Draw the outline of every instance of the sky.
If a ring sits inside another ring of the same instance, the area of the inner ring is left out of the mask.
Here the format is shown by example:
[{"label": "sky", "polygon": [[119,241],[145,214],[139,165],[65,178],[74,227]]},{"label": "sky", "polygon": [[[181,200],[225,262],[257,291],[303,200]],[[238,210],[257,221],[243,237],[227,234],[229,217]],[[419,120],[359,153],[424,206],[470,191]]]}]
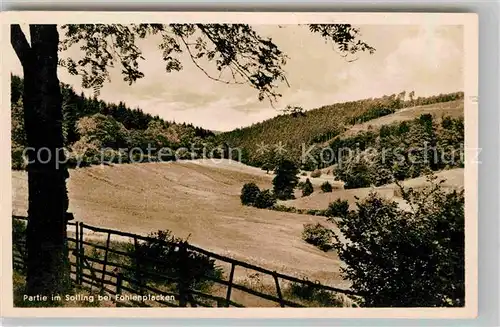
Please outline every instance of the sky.
[{"label": "sky", "polygon": [[[245,126],[276,116],[287,105],[301,106],[307,110],[334,103],[393,94],[403,91],[415,91],[416,96],[425,96],[459,91],[463,91],[463,26],[440,25],[360,25],[361,39],[376,49],[374,54],[362,53],[354,57],[358,59],[350,63],[333,50],[332,45],[317,35],[310,33],[306,26],[289,25],[282,27],[274,25],[259,25],[254,27],[259,34],[271,37],[273,41],[289,58],[284,68],[290,86],[281,85],[278,90],[283,96],[272,108],[267,100],[259,101],[257,91],[247,85],[226,85],[209,79],[184,56],[183,68],[180,72],[166,73],[161,51],[158,47],[159,39],[155,36],[137,42],[145,59],[139,66],[145,77],[130,86],[121,78],[119,68],[111,69],[111,81],[102,88],[100,96],[104,101],[117,103],[122,101],[132,108],[140,107],[143,111],[170,121],[185,122],[216,131],[226,131]],[[72,85],[78,93],[83,91],[90,96],[92,90],[82,90],[80,77],[70,75],[63,67],[58,72],[60,81]],[[73,47],[59,57],[79,56],[79,47]],[[16,60],[11,72],[22,76],[22,68]]]}]

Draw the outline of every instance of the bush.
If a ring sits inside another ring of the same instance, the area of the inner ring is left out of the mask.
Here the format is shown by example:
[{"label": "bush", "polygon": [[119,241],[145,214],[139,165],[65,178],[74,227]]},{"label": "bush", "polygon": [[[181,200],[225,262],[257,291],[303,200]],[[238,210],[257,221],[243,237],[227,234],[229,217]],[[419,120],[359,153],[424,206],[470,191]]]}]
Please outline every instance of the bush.
[{"label": "bush", "polygon": [[273,208],[273,210],[284,212],[295,213],[297,213],[297,209],[295,207],[291,207],[283,205],[275,205]]},{"label": "bush", "polygon": [[328,192],[332,192],[333,190],[333,188],[331,184],[327,181],[325,182],[321,185],[321,190],[326,193]]},{"label": "bush", "polygon": [[254,183],[245,183],[242,189],[240,197],[242,205],[253,205],[255,202],[260,193],[260,190],[258,186]]},{"label": "bush", "polygon": [[317,169],[313,171],[310,176],[313,178],[317,178],[321,176],[322,174],[321,170]]},{"label": "bush", "polygon": [[[186,287],[191,287],[192,289],[203,290],[209,289],[214,283],[207,278],[221,278],[223,274],[221,268],[215,265],[215,260],[205,255],[191,251],[182,252],[179,247],[184,242],[182,239],[174,237],[170,230],[160,231],[148,235],[152,240],[137,243],[137,247],[131,246],[129,250],[133,258],[138,258],[138,261],[133,260],[131,265],[135,268],[129,273],[133,278],[144,281],[150,281],[159,284],[172,284],[171,281],[157,274],[163,275],[184,280]],[[136,271],[135,266],[139,265],[140,269]],[[148,275],[148,271],[152,273]]]},{"label": "bush", "polygon": [[305,183],[304,184],[302,188],[302,195],[304,196],[308,196],[314,192],[313,186],[309,179],[307,178]]},{"label": "bush", "polygon": [[351,158],[352,162],[347,162],[341,165],[336,168],[335,174],[340,180],[344,181],[344,189],[360,188],[367,187],[371,185],[372,180],[372,176],[371,172],[370,167],[363,159],[359,160],[356,158]]},{"label": "bush", "polygon": [[331,217],[339,217],[343,218],[347,217],[349,210],[349,204],[347,200],[342,200],[338,199],[330,203],[326,211],[326,216]]},{"label": "bush", "polygon": [[328,251],[333,248],[332,242],[332,238],[333,232],[319,223],[315,224],[304,224],[304,228],[302,233],[302,237],[304,241],[317,247],[323,251]]},{"label": "bush", "polygon": [[276,203],[276,196],[269,190],[262,190],[258,195],[255,200],[254,205],[255,207],[260,208],[269,208],[273,207]]},{"label": "bush", "polygon": [[356,307],[357,305],[354,301],[343,294],[325,290],[319,288],[314,285],[293,282],[286,290],[285,288],[285,293],[289,293],[292,298],[296,298],[301,300],[305,300],[309,307]]},{"label": "bush", "polygon": [[372,194],[361,202],[357,202],[358,210],[350,212],[348,218],[337,223],[341,234],[346,238],[346,242],[334,244],[340,259],[347,265],[342,270],[344,277],[352,282],[351,289],[364,297],[363,306],[376,307],[464,307],[465,286],[464,251],[464,191],[454,191],[447,193],[441,190],[441,186],[430,178],[431,186],[420,190],[406,189],[400,186],[402,196],[413,210],[400,209],[397,202],[389,201]]}]

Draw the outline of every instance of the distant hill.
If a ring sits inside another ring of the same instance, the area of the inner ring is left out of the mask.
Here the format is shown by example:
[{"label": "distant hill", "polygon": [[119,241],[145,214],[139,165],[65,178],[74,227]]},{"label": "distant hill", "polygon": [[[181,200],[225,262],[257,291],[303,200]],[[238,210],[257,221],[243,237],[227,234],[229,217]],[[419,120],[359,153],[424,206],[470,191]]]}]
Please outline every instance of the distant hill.
[{"label": "distant hill", "polygon": [[240,128],[217,135],[218,142],[223,143],[230,147],[243,149],[243,161],[248,164],[261,167],[263,159],[261,151],[263,147],[270,148],[282,144],[285,148],[288,156],[298,158],[302,152],[302,147],[313,144],[324,143],[349,130],[353,126],[369,122],[378,118],[406,111],[410,108],[436,104],[447,103],[451,101],[463,102],[463,92],[459,92],[447,94],[440,94],[435,96],[414,98],[414,94],[410,93],[407,97],[405,92],[393,95],[329,105],[307,111],[300,115],[284,114],[244,128]]},{"label": "distant hill", "polygon": [[[63,99],[63,119],[62,124],[65,147],[70,150],[70,161],[83,159],[83,163],[90,164],[97,163],[99,149],[106,148],[117,150],[121,148],[140,148],[146,153],[149,145],[158,149],[162,147],[168,147],[175,150],[181,147],[189,147],[193,144],[214,137],[214,133],[208,130],[185,123],[170,122],[144,112],[139,108],[131,109],[123,101],[117,104],[104,102],[96,97],[86,97],[83,93],[78,95],[70,85],[61,83],[61,91]],[[22,153],[26,143],[24,126],[22,97],[23,89],[23,79],[15,75],[11,75],[12,157],[12,168],[17,169],[24,169]],[[115,152],[114,157],[118,158]]]}]

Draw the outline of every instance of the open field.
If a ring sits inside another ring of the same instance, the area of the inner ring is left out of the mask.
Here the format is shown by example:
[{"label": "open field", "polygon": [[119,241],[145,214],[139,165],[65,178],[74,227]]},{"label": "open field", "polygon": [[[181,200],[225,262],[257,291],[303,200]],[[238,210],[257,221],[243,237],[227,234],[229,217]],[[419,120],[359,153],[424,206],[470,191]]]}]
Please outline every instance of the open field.
[{"label": "open field", "polygon": [[[228,162],[217,167],[202,163],[184,162],[128,164],[112,166],[96,166],[71,170],[68,183],[70,202],[70,211],[74,213],[75,219],[92,225],[116,229],[132,233],[145,234],[159,230],[170,229],[177,236],[184,238],[189,237],[189,242],[205,249],[270,269],[300,277],[306,276],[311,280],[319,280],[328,285],[345,286],[339,275],[340,262],[334,252],[325,253],[301,240],[302,224],[320,222],[328,224],[323,217],[318,217],[245,207],[240,204],[239,194],[243,183],[254,181],[261,187],[271,187],[272,175],[250,167],[227,168]],[[27,176],[25,172],[13,171],[13,214],[26,215],[27,205]],[[237,278],[247,278],[241,275]]]},{"label": "open field", "polygon": [[[340,261],[334,252],[325,253],[301,240],[302,224],[319,222],[336,230],[335,224],[326,221],[325,217],[288,213],[242,206],[239,197],[242,185],[247,182],[255,182],[262,188],[271,188],[273,175],[260,169],[229,160],[201,160],[163,163],[127,164],[112,166],[96,166],[71,170],[68,182],[70,197],[70,211],[74,213],[76,220],[92,225],[145,235],[154,231],[169,229],[178,237],[189,238],[190,243],[214,252],[277,271],[341,287],[346,286],[339,274]],[[339,198],[350,201],[351,209],[355,207],[356,197],[363,198],[369,194],[372,188],[350,189],[336,189],[331,193],[322,193],[318,186],[325,180],[333,181],[333,176],[324,175],[319,178],[311,178],[315,191],[311,196],[300,198],[300,191],[296,191],[297,199],[278,203],[303,209],[326,209],[329,203]],[[13,170],[13,214],[26,215],[27,205],[27,173]],[[437,176],[447,179],[444,187],[454,188],[463,187],[463,168],[439,172]],[[381,195],[399,202],[403,208],[406,204],[397,194],[395,184],[374,188]],[[404,185],[418,188],[425,185],[425,176],[405,181]],[[236,270],[236,279],[247,279],[247,273]]]}]

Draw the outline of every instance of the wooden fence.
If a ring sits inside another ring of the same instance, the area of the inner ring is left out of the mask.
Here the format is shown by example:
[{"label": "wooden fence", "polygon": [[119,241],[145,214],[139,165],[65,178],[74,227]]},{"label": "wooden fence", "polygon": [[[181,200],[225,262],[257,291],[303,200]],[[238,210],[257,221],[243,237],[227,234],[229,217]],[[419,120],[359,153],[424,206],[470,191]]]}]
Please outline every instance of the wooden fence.
[{"label": "wooden fence", "polygon": [[[185,242],[169,242],[150,237],[87,225],[81,222],[68,222],[68,245],[71,268],[71,277],[75,284],[87,288],[92,292],[108,295],[114,305],[123,306],[215,307],[245,307],[244,295],[250,295],[268,303],[264,306],[299,307],[309,306],[307,299],[301,300],[284,292],[284,285],[292,285],[311,294],[317,292],[355,296],[352,291],[337,288],[283,274],[205,250]],[[235,270],[237,266],[260,275],[271,282],[263,289],[255,289],[249,284],[235,282]],[[140,249],[146,244],[154,245],[165,253],[175,252],[176,261],[171,269],[157,269],[165,265],[165,261],[141,255]],[[229,276],[205,273],[200,278],[197,274],[195,257],[210,260],[226,267],[225,271]],[[26,250],[24,237],[15,237],[13,247],[13,260],[14,268],[23,270],[25,266]],[[13,216],[14,219],[27,221],[27,217]],[[112,236],[118,237],[120,241],[112,240]],[[240,293],[235,299],[235,292]]]}]

